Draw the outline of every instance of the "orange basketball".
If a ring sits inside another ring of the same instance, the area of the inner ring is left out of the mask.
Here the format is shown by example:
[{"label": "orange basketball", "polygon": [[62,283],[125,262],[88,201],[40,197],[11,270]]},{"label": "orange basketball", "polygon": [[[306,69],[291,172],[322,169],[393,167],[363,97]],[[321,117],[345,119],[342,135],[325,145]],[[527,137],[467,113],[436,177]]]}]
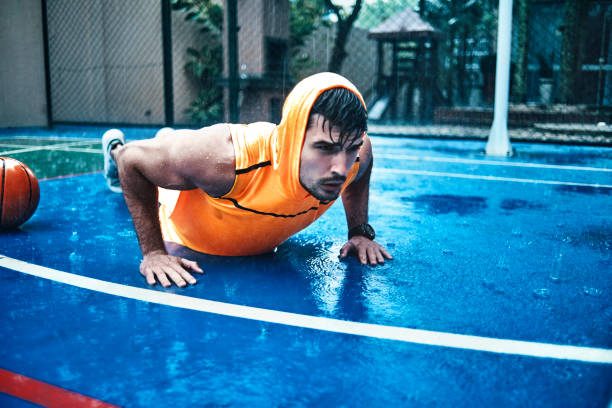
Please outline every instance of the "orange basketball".
[{"label": "orange basketball", "polygon": [[32,216],[38,206],[40,195],[38,180],[32,171],[24,164],[17,160],[10,158],[0,157],[0,229],[9,229],[14,228],[22,224]]}]

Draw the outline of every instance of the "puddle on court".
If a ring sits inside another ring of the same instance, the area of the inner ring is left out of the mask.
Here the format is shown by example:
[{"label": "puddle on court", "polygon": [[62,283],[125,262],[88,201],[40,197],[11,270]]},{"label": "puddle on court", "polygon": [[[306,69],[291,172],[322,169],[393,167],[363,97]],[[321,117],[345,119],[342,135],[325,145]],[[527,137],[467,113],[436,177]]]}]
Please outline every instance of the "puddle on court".
[{"label": "puddle on court", "polygon": [[609,251],[612,247],[612,228],[605,226],[594,225],[586,227],[583,231],[566,232],[557,235],[557,239],[559,239],[563,242],[575,246],[586,246],[592,249],[599,250],[605,252]]},{"label": "puddle on court", "polygon": [[430,152],[434,152],[451,156],[468,157],[480,157],[484,158],[485,156],[484,144],[481,146],[473,146],[465,145],[461,146],[441,145],[434,145],[436,146],[426,145],[421,146],[410,143],[405,144],[397,147],[400,148]]},{"label": "puddle on court", "polygon": [[571,194],[573,193],[591,195],[612,195],[612,188],[600,187],[586,186],[566,185],[555,186],[555,190],[563,194]]},{"label": "puddle on court", "polygon": [[591,165],[599,160],[606,158],[604,152],[596,151],[590,152],[584,151],[589,148],[581,148],[581,152],[572,152],[571,149],[567,148],[560,152],[550,151],[552,150],[540,151],[526,151],[524,146],[520,146],[514,153],[513,158],[521,161],[534,162],[538,162],[555,165]]},{"label": "puddle on court", "polygon": [[500,204],[500,208],[510,211],[525,209],[532,210],[538,210],[546,208],[546,206],[542,204],[530,202],[525,200],[519,199],[504,199]]},{"label": "puddle on court", "polygon": [[443,194],[444,195],[431,195],[427,194],[414,197],[401,197],[402,202],[413,202],[417,210],[422,210],[434,215],[455,213],[460,216],[464,216],[473,214],[484,211],[488,207],[486,198],[477,196],[463,196]]}]

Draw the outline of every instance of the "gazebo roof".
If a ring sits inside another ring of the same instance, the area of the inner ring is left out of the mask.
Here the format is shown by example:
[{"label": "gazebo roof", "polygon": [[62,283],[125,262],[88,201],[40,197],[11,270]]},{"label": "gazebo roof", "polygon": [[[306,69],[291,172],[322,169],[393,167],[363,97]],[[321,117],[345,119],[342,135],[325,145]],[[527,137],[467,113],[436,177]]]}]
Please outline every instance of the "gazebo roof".
[{"label": "gazebo roof", "polygon": [[389,39],[400,38],[404,39],[436,37],[440,36],[440,32],[427,22],[422,19],[418,14],[409,7],[403,11],[392,16],[376,27],[372,28],[369,32],[368,37],[376,39]]}]

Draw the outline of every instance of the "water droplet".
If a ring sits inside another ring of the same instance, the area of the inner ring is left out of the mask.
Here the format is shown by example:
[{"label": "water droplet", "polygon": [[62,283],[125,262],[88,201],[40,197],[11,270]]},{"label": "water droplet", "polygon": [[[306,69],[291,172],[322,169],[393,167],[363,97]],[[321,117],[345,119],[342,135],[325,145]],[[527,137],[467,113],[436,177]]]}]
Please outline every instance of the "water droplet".
[{"label": "water droplet", "polygon": [[567,273],[563,267],[563,255],[561,252],[556,258],[553,268],[549,275],[550,280],[555,283],[560,283],[568,280]]},{"label": "water droplet", "polygon": [[497,286],[495,282],[491,280],[487,279],[484,279],[483,282],[482,281],[484,287],[492,291],[497,294],[501,294],[505,293],[505,291]]},{"label": "water droplet", "polygon": [[75,230],[73,233],[72,231],[72,234],[69,239],[71,242],[75,242],[79,240],[78,234]]},{"label": "water droplet", "polygon": [[496,267],[502,271],[506,271],[506,272],[510,270],[509,266],[507,265],[503,256],[501,257],[500,257],[496,265]]},{"label": "water droplet", "polygon": [[600,297],[603,292],[602,290],[597,288],[583,287],[583,294],[587,296]]},{"label": "water droplet", "polygon": [[535,289],[533,292],[534,297],[537,299],[546,299],[550,298],[551,294],[549,289],[545,288],[541,288],[539,289]]},{"label": "water droplet", "polygon": [[520,228],[518,227],[514,227],[516,228],[513,228],[511,232],[513,234],[511,235],[517,236],[521,236],[522,234],[522,232]]},{"label": "water droplet", "polygon": [[267,327],[262,327],[261,326],[259,335],[256,339],[256,341],[260,341],[258,342],[264,341],[266,340],[268,332],[266,328]]}]

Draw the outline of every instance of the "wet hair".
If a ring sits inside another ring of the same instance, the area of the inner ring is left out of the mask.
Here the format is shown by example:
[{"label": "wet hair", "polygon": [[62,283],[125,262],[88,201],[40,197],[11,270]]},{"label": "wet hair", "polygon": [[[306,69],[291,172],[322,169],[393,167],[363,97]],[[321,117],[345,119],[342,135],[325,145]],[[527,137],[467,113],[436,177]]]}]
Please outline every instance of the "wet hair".
[{"label": "wet hair", "polygon": [[324,117],[323,126],[328,120],[330,131],[330,138],[332,129],[339,131],[339,139],[334,143],[344,144],[362,136],[363,133],[367,131],[367,113],[360,99],[353,92],[346,88],[342,87],[336,87],[327,90],[320,94],[313,105],[310,112],[307,128],[314,126],[315,122],[313,116],[318,113]]}]

